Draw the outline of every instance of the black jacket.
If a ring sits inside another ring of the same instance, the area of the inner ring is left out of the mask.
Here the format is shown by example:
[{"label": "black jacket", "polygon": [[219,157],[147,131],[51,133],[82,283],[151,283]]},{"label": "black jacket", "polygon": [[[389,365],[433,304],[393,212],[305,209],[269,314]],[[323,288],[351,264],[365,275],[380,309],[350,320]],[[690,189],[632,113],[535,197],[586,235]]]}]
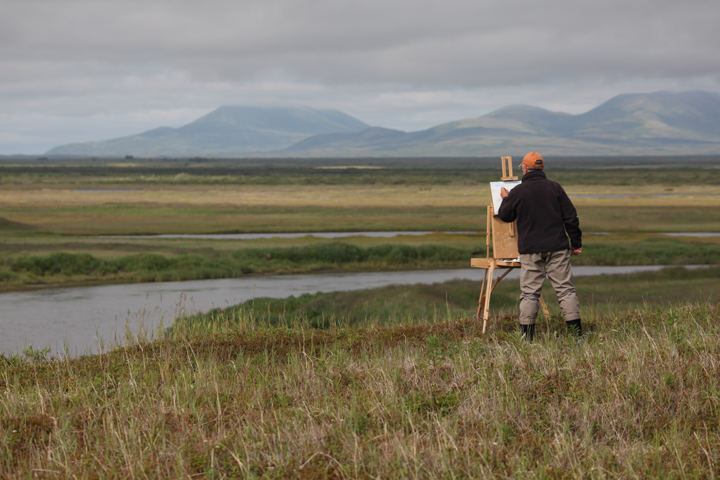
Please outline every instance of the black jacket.
[{"label": "black jacket", "polygon": [[568,237],[573,248],[582,248],[581,233],[576,210],[563,188],[558,183],[548,180],[543,170],[533,170],[523,176],[521,184],[512,189],[501,204],[498,214],[503,221],[512,223],[516,218],[519,239],[518,244],[519,253],[524,254],[550,252],[568,249]]}]

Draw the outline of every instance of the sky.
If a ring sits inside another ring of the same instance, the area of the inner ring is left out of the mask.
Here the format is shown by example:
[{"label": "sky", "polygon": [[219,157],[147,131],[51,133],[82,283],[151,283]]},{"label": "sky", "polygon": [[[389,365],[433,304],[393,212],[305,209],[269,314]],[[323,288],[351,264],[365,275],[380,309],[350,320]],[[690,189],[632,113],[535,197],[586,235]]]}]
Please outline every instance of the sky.
[{"label": "sky", "polygon": [[0,154],[40,154],[60,144],[118,138],[161,126],[180,127],[222,105],[303,106],[341,110],[369,124],[408,131],[420,130],[453,120],[479,116],[510,104],[527,104],[574,114],[582,113],[619,94],[695,90],[720,92],[720,27],[720,0],[432,0],[190,0],[0,0]]}]

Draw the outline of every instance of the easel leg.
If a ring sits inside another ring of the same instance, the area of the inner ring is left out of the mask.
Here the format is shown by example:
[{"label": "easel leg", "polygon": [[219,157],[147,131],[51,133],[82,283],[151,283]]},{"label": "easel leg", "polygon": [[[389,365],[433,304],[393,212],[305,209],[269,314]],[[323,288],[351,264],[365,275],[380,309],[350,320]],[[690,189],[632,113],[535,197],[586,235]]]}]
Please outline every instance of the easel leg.
[{"label": "easel leg", "polygon": [[[485,303],[483,315],[483,335],[486,331],[487,321],[489,317],[490,298],[491,290],[490,288],[486,288]],[[492,284],[494,269],[495,266],[494,261],[490,263],[488,270],[488,281],[487,283],[488,287]]]},{"label": "easel leg", "polygon": [[483,282],[481,288],[478,307],[477,312],[475,318],[479,320],[484,303],[485,297],[487,293],[486,292],[487,276],[488,270],[485,268]]},{"label": "easel leg", "polygon": [[542,294],[539,298],[539,301],[543,311],[545,318],[548,319],[550,318],[550,314],[546,304],[542,296]]}]

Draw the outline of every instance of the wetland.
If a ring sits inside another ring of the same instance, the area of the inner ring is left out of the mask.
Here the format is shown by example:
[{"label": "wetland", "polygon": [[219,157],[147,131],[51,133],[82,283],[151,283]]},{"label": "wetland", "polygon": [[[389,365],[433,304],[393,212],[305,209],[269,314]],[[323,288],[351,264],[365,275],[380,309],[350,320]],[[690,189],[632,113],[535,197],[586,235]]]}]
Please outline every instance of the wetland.
[{"label": "wetland", "polygon": [[[539,319],[535,343],[522,343],[517,326],[518,280],[504,279],[493,295],[488,333],[475,318],[480,272],[467,269],[470,256],[485,256],[485,206],[490,199],[487,183],[499,177],[498,159],[382,159],[322,160],[223,159],[0,159],[0,323],[17,334],[25,325],[49,320],[62,330],[63,322],[112,317],[114,331],[106,337],[84,324],[92,349],[64,352],[62,346],[31,342],[15,353],[0,354],[0,475],[4,478],[437,478],[626,478],[630,477],[715,478],[720,477],[720,336],[719,284],[720,228],[720,174],[716,158],[546,159],[548,177],[561,183],[576,204],[584,232],[584,252],[572,262],[577,269],[644,266],[647,271],[577,277],[586,337],[569,337],[550,286],[544,288],[551,316]],[[340,232],[350,236],[207,237],[216,234],[321,233]],[[83,313],[81,303],[104,289],[110,294]],[[170,320],[160,326],[141,323],[153,315]],[[389,237],[361,235],[370,231],[395,233]],[[46,310],[26,313],[23,303]],[[141,322],[126,330],[127,318]]]}]

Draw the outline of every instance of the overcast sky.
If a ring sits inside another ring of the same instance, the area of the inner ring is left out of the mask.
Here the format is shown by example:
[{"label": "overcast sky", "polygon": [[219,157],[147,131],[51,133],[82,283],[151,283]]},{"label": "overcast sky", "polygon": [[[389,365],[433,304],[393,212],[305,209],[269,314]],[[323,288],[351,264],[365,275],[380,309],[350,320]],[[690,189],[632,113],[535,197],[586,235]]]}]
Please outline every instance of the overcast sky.
[{"label": "overcast sky", "polygon": [[545,0],[413,0],[324,0],[193,0],[0,0],[0,154],[37,154],[64,143],[108,139],[136,133],[160,126],[181,126],[222,105],[304,106],[339,109],[369,124],[410,131],[427,128],[450,120],[479,116],[509,104],[529,104],[567,113],[581,113],[620,93],[695,90],[720,91],[720,1],[716,0]]}]

